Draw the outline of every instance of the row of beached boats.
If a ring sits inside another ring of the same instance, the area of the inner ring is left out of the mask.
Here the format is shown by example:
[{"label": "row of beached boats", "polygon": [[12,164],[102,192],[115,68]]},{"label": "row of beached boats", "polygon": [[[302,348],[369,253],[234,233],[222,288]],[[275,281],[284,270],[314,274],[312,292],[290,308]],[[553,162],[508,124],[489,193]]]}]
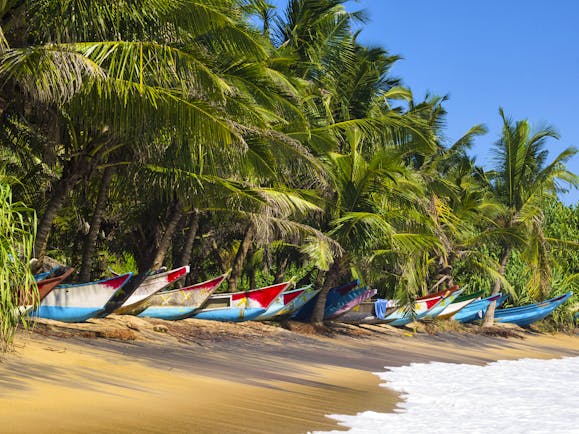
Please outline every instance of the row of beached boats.
[{"label": "row of beached boats", "polygon": [[[29,300],[22,300],[20,311],[34,318],[46,318],[66,322],[82,322],[92,318],[104,317],[112,313],[172,320],[191,318],[220,321],[236,322],[253,320],[268,321],[291,319],[306,321],[310,318],[320,292],[311,285],[293,289],[293,280],[254,290],[231,293],[214,293],[226,278],[226,274],[188,287],[165,290],[189,273],[189,267],[185,266],[168,271],[161,271],[147,275],[138,286],[128,290],[127,282],[135,276],[129,273],[98,281],[78,284],[62,284],[72,273],[73,269],[57,269],[36,276],[40,303],[36,308]],[[462,323],[468,323],[482,318],[491,303],[496,302],[497,308],[506,300],[506,296],[499,294],[484,298],[482,291],[463,296],[463,290],[456,286],[418,299],[413,303],[404,304],[394,300],[371,300],[378,291],[361,285],[358,279],[344,285],[331,289],[327,295],[324,314],[325,320],[337,320],[350,323],[387,324],[400,327],[416,320],[432,318],[452,319]],[[572,296],[570,291],[558,297],[538,303],[495,311],[495,321],[526,326],[545,317]]]}]

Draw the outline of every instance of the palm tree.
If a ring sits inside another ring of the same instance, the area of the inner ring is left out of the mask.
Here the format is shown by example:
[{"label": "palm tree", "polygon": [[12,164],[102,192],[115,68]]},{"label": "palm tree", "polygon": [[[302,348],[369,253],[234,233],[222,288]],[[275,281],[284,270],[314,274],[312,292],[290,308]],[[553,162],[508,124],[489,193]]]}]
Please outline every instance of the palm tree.
[{"label": "palm tree", "polygon": [[[211,70],[211,58],[207,55],[209,47],[228,53],[238,52],[242,55],[263,56],[265,52],[248,27],[240,22],[241,12],[236,1],[173,1],[145,3],[138,10],[127,4],[104,2],[62,3],[55,0],[32,8],[18,2],[4,2],[1,17],[0,70],[3,94],[8,96],[0,109],[4,113],[23,115],[32,112],[40,125],[50,125],[48,152],[63,160],[62,176],[53,184],[51,197],[40,220],[35,250],[39,256],[45,252],[53,220],[73,187],[118,146],[146,145],[159,130],[171,126],[179,137],[188,137],[202,143],[225,145],[242,141],[238,128],[226,119],[222,107],[230,87]],[[219,30],[220,38],[211,38]]]},{"label": "palm tree", "polygon": [[[550,126],[532,133],[530,123],[526,120],[514,122],[506,116],[502,108],[499,111],[503,123],[502,136],[495,145],[496,160],[496,168],[488,174],[488,187],[495,199],[504,207],[495,221],[495,226],[492,230],[496,235],[500,247],[499,262],[499,275],[504,276],[507,263],[514,248],[535,248],[537,255],[543,255],[546,243],[542,228],[543,214],[541,208],[541,202],[545,197],[554,195],[562,190],[559,182],[563,181],[575,187],[579,184],[577,176],[567,170],[565,164],[578,150],[570,147],[561,152],[551,163],[547,164],[548,152],[544,147],[549,138],[558,139],[558,135]],[[538,260],[536,266],[532,270],[532,281],[534,288],[528,289],[545,291],[548,284],[548,262]],[[488,309],[482,325],[492,325],[494,320],[495,302]],[[492,295],[497,294],[501,288],[501,280],[495,280]]]}]

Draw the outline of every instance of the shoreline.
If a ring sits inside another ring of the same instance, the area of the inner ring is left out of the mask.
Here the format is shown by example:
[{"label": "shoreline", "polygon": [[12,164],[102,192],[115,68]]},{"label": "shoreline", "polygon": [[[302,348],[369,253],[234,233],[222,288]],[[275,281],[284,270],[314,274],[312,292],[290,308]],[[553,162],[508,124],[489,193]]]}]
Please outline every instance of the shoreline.
[{"label": "shoreline", "polygon": [[484,364],[495,360],[528,358],[554,358],[579,355],[579,335],[539,334],[515,330],[514,337],[492,337],[460,332],[434,334],[416,333],[384,326],[361,327],[336,325],[329,336],[308,334],[308,330],[289,331],[273,325],[257,323],[228,324],[189,319],[178,323],[129,317],[114,316],[84,324],[65,324],[42,320],[31,334],[18,334],[14,352],[6,355],[0,366],[0,419],[4,432],[28,432],[34,429],[51,432],[200,432],[294,433],[345,429],[326,414],[355,414],[362,411],[392,412],[399,400],[397,394],[380,385],[380,379],[373,374],[395,366],[434,361],[455,363]]}]

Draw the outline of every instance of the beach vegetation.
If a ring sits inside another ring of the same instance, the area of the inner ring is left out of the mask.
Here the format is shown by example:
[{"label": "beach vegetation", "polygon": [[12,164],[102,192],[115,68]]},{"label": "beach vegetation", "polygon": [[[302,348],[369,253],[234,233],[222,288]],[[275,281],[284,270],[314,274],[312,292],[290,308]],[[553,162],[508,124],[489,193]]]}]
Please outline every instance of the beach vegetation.
[{"label": "beach vegetation", "polygon": [[[321,325],[325,297],[330,287],[357,278],[378,289],[381,297],[410,301],[421,295],[457,284],[474,291],[509,292],[515,302],[528,302],[576,288],[579,271],[577,206],[563,206],[556,194],[578,185],[577,177],[565,168],[577,151],[572,146],[553,158],[547,154],[547,144],[558,136],[551,126],[533,130],[528,120],[513,121],[500,109],[503,133],[494,147],[497,160],[490,171],[468,153],[475,140],[489,140],[485,125],[475,125],[453,144],[445,139],[446,97],[428,95],[420,99],[390,70],[401,58],[385,49],[360,43],[358,35],[367,19],[365,11],[351,11],[344,0],[289,0],[283,9],[258,0],[167,0],[132,2],[44,0],[0,1],[0,161],[18,182],[6,193],[20,234],[7,254],[27,265],[29,257],[51,256],[78,268],[77,281],[88,281],[126,270],[141,272],[128,285],[139,285],[148,272],[162,267],[192,264],[188,284],[230,271],[224,291],[245,290],[295,277],[301,284],[313,283],[322,289],[311,322]],[[30,276],[20,269],[18,285],[5,282],[6,288],[28,288]],[[575,295],[567,312],[553,319],[568,324],[579,299]],[[491,323],[494,309],[489,310],[485,323]],[[13,293],[6,310],[17,301]],[[16,315],[6,319],[15,326]]]},{"label": "beach vegetation", "polygon": [[34,239],[35,221],[35,215],[34,210],[26,206],[21,202],[14,200],[11,184],[16,181],[8,176],[2,171],[0,175],[0,260],[3,265],[0,271],[0,351],[5,351],[11,343],[16,329],[20,326],[27,327],[28,323],[26,317],[21,314],[26,307],[38,304],[38,293],[35,282],[29,267],[29,262],[32,258],[32,248]]}]

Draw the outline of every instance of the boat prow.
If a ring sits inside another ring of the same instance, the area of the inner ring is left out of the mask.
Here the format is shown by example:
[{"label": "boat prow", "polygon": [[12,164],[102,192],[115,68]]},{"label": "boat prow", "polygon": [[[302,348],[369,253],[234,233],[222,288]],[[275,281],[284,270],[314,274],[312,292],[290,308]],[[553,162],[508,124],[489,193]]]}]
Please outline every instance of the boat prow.
[{"label": "boat prow", "polygon": [[187,265],[168,271],[148,275],[139,286],[132,291],[130,291],[125,294],[120,294],[116,297],[110,300],[106,305],[104,313],[107,314],[113,312],[117,314],[131,314],[133,309],[137,307],[139,303],[145,300],[185,276],[189,271],[189,266]]},{"label": "boat prow", "polygon": [[192,318],[229,322],[238,322],[252,320],[265,313],[276,297],[289,287],[293,282],[289,281],[254,290],[234,293],[214,294],[210,296],[206,303],[196,312],[192,316]]},{"label": "boat prow", "polygon": [[160,292],[147,299],[142,305],[143,309],[137,315],[141,317],[149,317],[167,320],[177,320],[187,318],[197,311],[207,300],[226,278],[227,273],[216,278],[187,287],[173,290]]},{"label": "boat prow", "polygon": [[37,309],[33,310],[29,315],[32,317],[46,318],[66,322],[83,322],[102,313],[107,302],[119,292],[132,276],[132,272],[119,276],[94,282],[68,285],[61,285],[56,287],[46,296]]}]

